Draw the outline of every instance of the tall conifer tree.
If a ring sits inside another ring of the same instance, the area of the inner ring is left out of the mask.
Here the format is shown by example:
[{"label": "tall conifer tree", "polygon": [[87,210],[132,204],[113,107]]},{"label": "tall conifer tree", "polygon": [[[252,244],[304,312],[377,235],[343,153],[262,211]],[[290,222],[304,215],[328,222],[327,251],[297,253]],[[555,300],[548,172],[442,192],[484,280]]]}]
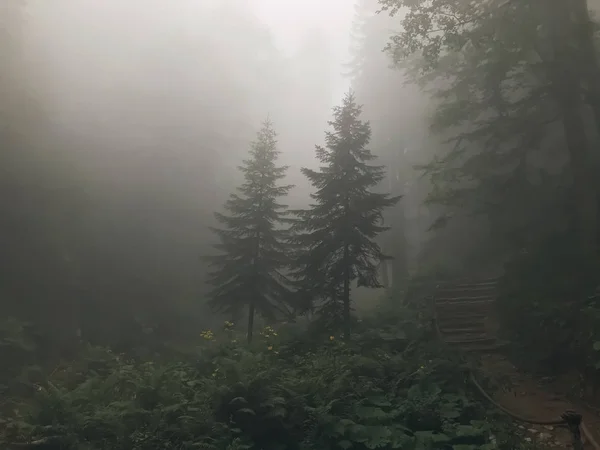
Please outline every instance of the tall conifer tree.
[{"label": "tall conifer tree", "polygon": [[215,270],[210,273],[209,282],[215,287],[210,294],[210,306],[215,310],[237,315],[245,307],[248,311],[247,338],[251,343],[255,312],[271,321],[280,313],[289,314],[288,305],[291,297],[286,276],[282,273],[288,264],[286,248],[287,231],[280,226],[286,221],[287,206],[277,202],[280,197],[287,195],[292,186],[278,184],[284,178],[287,167],[276,166],[278,155],[276,135],[271,122],[267,118],[255,141],[251,144],[250,157],[238,168],[243,172],[245,181],[223,206],[228,214],[215,213],[216,218],[223,228],[212,228],[221,242],[215,246],[222,254],[207,258]]},{"label": "tall conifer tree", "polygon": [[295,212],[298,218],[291,229],[295,232],[293,240],[302,249],[298,257],[295,274],[304,290],[321,303],[319,314],[335,324],[343,323],[345,337],[349,339],[351,306],[350,289],[351,283],[356,280],[359,286],[382,287],[378,278],[378,263],[387,257],[375,241],[376,236],[389,228],[382,225],[382,213],[384,209],[397,203],[400,198],[371,191],[385,176],[385,167],[367,164],[376,158],[367,147],[371,136],[370,124],[360,120],[361,106],[357,104],[353,93],[349,92],[344,99],[342,105],[334,108],[333,120],[328,123],[334,130],[325,133],[326,147],[316,146],[316,158],[323,164],[318,171],[303,167],[302,171],[316,189],[311,196],[314,202],[309,209]]}]

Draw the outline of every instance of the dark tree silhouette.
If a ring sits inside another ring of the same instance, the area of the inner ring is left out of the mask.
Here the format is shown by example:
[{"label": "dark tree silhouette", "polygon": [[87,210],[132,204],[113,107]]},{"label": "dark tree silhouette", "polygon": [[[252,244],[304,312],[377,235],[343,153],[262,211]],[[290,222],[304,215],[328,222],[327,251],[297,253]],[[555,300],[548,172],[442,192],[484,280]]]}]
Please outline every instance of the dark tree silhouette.
[{"label": "dark tree silhouette", "polygon": [[370,124],[360,120],[361,106],[357,105],[353,92],[349,92],[344,99],[342,106],[334,108],[333,120],[329,122],[333,129],[325,134],[326,148],[316,146],[316,156],[323,164],[318,171],[305,168],[301,169],[317,190],[311,196],[315,203],[306,210],[295,211],[297,218],[292,228],[295,234],[291,240],[301,249],[297,258],[297,267],[294,273],[302,289],[314,299],[321,301],[318,315],[334,323],[343,323],[345,337],[350,338],[350,284],[356,279],[358,286],[381,287],[377,268],[380,261],[387,258],[374,239],[379,234],[389,228],[382,225],[382,213],[384,209],[397,203],[400,198],[370,191],[385,177],[384,166],[368,165],[375,157],[367,147],[371,136]]},{"label": "dark tree silhouette", "polygon": [[216,213],[215,217],[224,227],[220,229],[212,228],[221,241],[215,247],[223,253],[208,258],[215,270],[210,273],[210,283],[215,287],[210,294],[210,306],[215,310],[238,316],[243,308],[248,308],[248,319],[247,338],[251,343],[255,312],[271,321],[281,313],[289,316],[290,284],[283,272],[290,263],[286,246],[288,232],[280,226],[286,222],[287,206],[277,202],[280,197],[287,195],[292,186],[277,184],[285,175],[287,167],[276,167],[278,153],[276,135],[271,123],[268,119],[264,124],[250,150],[250,156],[239,169],[243,172],[245,181],[225,204],[225,209],[229,214]]}]

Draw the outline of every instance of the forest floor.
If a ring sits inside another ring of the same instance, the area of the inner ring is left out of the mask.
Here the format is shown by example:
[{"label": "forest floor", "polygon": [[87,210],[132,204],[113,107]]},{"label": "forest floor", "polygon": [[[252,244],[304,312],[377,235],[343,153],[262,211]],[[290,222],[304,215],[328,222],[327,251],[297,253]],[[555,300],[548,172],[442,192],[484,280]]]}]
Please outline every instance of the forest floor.
[{"label": "forest floor", "polygon": [[[570,389],[568,377],[558,378],[541,378],[521,371],[510,362],[505,356],[498,354],[482,356],[482,369],[487,375],[505,388],[498,390],[494,396],[498,403],[514,413],[523,417],[541,421],[557,419],[567,410],[571,410],[582,413],[584,422],[596,441],[600,444],[600,415],[589,407],[578,403],[568,398],[568,393]],[[562,427],[528,424],[522,423],[518,425],[525,432],[528,440],[538,448],[571,448],[571,436],[567,429]],[[584,448],[593,450],[594,446],[587,442]]]}]

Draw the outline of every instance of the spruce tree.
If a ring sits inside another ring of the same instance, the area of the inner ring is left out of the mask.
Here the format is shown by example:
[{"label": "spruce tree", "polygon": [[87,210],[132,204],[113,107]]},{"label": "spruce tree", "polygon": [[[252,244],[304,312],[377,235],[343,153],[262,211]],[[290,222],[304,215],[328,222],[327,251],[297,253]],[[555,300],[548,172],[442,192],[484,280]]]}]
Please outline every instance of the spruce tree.
[{"label": "spruce tree", "polygon": [[[571,177],[569,208],[573,211],[571,219],[577,226],[581,255],[587,258],[597,249],[598,233],[597,186],[591,177],[591,142],[585,130],[595,121],[600,132],[600,102],[595,102],[593,92],[600,92],[600,77],[589,75],[598,72],[597,58],[589,52],[589,13],[584,0],[516,2],[497,0],[481,2],[472,8],[465,8],[463,2],[455,0],[442,0],[434,2],[410,2],[411,12],[402,18],[401,31],[392,35],[387,49],[398,67],[411,67],[416,81],[434,92],[435,110],[432,131],[439,132],[450,145],[444,155],[437,155],[425,168],[433,185],[428,202],[453,208],[435,224],[443,225],[466,206],[488,217],[504,242],[494,236],[500,251],[513,244],[520,247],[530,240],[529,228],[537,225],[536,235],[554,232],[546,227],[554,222],[539,215],[538,184],[543,172],[546,180],[554,179],[546,192],[563,190],[565,178]],[[410,3],[405,0],[378,0],[393,17]],[[567,160],[561,179],[556,177],[558,160]],[[516,201],[523,213],[515,214]],[[557,209],[555,205],[549,204],[548,210]],[[520,193],[520,185],[529,191]]]},{"label": "spruce tree", "polygon": [[216,219],[224,228],[211,228],[221,241],[214,246],[222,253],[208,258],[214,270],[209,274],[209,283],[215,287],[210,293],[209,304],[214,310],[234,315],[247,308],[248,312],[247,339],[251,343],[255,312],[269,320],[274,320],[280,312],[288,315],[288,302],[291,297],[288,282],[283,272],[288,264],[286,249],[287,232],[281,225],[286,222],[287,206],[279,203],[278,199],[288,193],[292,186],[278,184],[284,178],[287,166],[276,166],[278,155],[276,135],[271,123],[267,118],[250,149],[250,156],[239,168],[243,173],[245,181],[227,201],[224,207],[228,214],[215,213]]},{"label": "spruce tree", "polygon": [[351,306],[350,287],[352,282],[357,281],[358,286],[381,287],[377,268],[380,261],[388,258],[375,241],[376,236],[389,228],[382,225],[382,213],[385,208],[395,205],[401,197],[392,197],[388,194],[374,193],[371,189],[378,185],[385,175],[385,167],[367,164],[376,158],[367,147],[371,136],[370,124],[360,120],[362,106],[357,104],[353,93],[349,92],[344,99],[342,105],[334,108],[333,120],[328,123],[334,129],[325,133],[326,147],[316,146],[316,157],[323,164],[318,171],[303,167],[302,171],[317,191],[310,196],[314,201],[307,210],[295,211],[297,218],[292,228],[295,234],[292,240],[302,249],[297,258],[297,267],[294,274],[305,292],[321,302],[318,312],[321,317],[330,321],[330,325],[343,324],[345,338],[349,339]]},{"label": "spruce tree", "polygon": [[[381,184],[381,189],[393,195],[399,195],[405,192],[407,184],[412,184],[414,190],[414,171],[412,170],[418,146],[421,145],[425,122],[423,108],[425,104],[415,87],[407,85],[405,70],[390,70],[390,56],[382,51],[390,36],[390,30],[395,28],[395,19],[386,14],[376,14],[381,8],[377,0],[358,0],[355,6],[355,16],[352,24],[351,49],[352,60],[348,66],[351,70],[351,86],[359,103],[364,105],[363,113],[370,118],[372,137],[370,146],[378,156],[378,163],[387,166],[387,175]],[[378,240],[394,261],[382,261],[380,269],[384,287],[392,288],[403,283],[407,278],[408,260],[407,234],[412,227],[406,222],[417,218],[406,218],[403,201],[394,207],[387,210],[384,215],[385,223],[393,228]],[[408,152],[408,142],[413,153]],[[403,102],[398,102],[397,98],[402,98]]]}]

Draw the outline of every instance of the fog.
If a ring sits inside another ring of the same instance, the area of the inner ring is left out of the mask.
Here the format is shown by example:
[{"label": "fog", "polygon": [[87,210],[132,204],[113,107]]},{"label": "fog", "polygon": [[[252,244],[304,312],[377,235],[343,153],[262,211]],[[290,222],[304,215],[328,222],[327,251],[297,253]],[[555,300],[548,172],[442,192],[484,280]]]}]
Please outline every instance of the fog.
[{"label": "fog", "polygon": [[[188,169],[207,170],[207,164],[216,162],[209,152],[216,151],[214,140],[230,140],[240,143],[219,156],[225,168],[236,165],[246,150],[245,144],[263,118],[270,115],[277,124],[284,159],[294,174],[301,165],[311,164],[314,144],[322,134],[323,121],[350,85],[341,75],[342,64],[347,58],[349,29],[353,10],[351,2],[331,2],[330,9],[319,7],[316,2],[292,2],[289,7],[266,1],[249,2],[241,1],[215,2],[182,1],[166,8],[164,2],[67,2],[50,5],[40,1],[29,3],[26,33],[30,50],[28,64],[35,65],[32,82],[44,100],[44,106],[64,137],[86,140],[86,147],[99,146],[102,150],[89,151],[91,159],[100,158],[106,162],[94,161],[92,172],[99,176],[99,165],[116,162],[105,156],[111,152],[127,153],[127,162],[121,161],[119,170],[137,169],[138,164],[129,162],[134,152],[141,154],[157,153],[170,160],[170,164],[183,163]],[[174,146],[173,136],[177,142],[177,155],[160,145],[159,140]],[[218,130],[225,130],[227,135],[212,136]],[[105,176],[117,176],[113,167]],[[183,150],[189,160],[181,162]],[[92,160],[78,159],[89,166]]]},{"label": "fog", "polygon": [[[206,228],[213,223],[212,215],[241,180],[237,169],[263,120],[269,117],[277,130],[282,163],[289,165],[288,180],[297,186],[287,201],[293,208],[306,205],[309,187],[299,168],[314,165],[314,145],[322,143],[332,106],[338,104],[351,81],[341,73],[348,56],[350,27],[354,12],[352,2],[332,1],[325,6],[319,2],[225,1],[221,2],[182,0],[175,4],[163,1],[30,1],[20,10],[16,2],[4,11],[5,29],[15,43],[11,67],[20,78],[11,81],[21,113],[11,110],[9,120],[27,152],[10,156],[13,178],[31,178],[32,189],[21,188],[22,205],[40,225],[34,241],[25,230],[20,238],[7,237],[16,253],[26,244],[28,256],[14,257],[10,291],[12,313],[31,308],[27,302],[40,291],[24,275],[33,271],[42,274],[37,281],[49,295],[58,297],[59,307],[51,308],[54,314],[71,316],[74,322],[89,322],[85,329],[101,326],[97,314],[115,315],[108,304],[132,308],[136,315],[152,315],[152,307],[163,308],[165,302],[202,305],[204,266],[200,259],[213,243]],[[79,313],[82,297],[100,307]],[[43,308],[38,319],[56,322]],[[115,317],[129,320],[130,313],[119,312]],[[46,263],[59,273],[49,274]]]},{"label": "fog", "polygon": [[[577,445],[573,413],[548,421],[548,399],[561,399],[551,410],[591,413],[600,376],[600,185],[595,176],[600,169],[600,0],[434,0],[0,0],[0,448],[144,448],[279,449],[388,448],[435,445],[510,448],[534,439],[568,447],[558,429],[521,431],[477,404],[482,389],[498,386],[497,401],[514,399],[502,380],[514,381],[530,393],[507,409],[533,423],[567,423]],[[475,391],[465,386],[465,367],[478,368],[468,377]]]},{"label": "fog", "polygon": [[313,33],[322,33],[326,39],[331,50],[332,63],[331,68],[333,104],[337,104],[350,85],[349,79],[342,76],[341,66],[349,60],[350,36],[351,25],[354,15],[356,1],[330,0],[326,2],[317,0],[281,2],[276,0],[255,0],[253,6],[257,16],[267,24],[272,31],[276,46],[287,55],[291,55],[301,47],[307,36]]},{"label": "fog", "polygon": [[[284,202],[292,208],[306,208],[315,189],[300,169],[318,167],[314,145],[323,145],[333,110],[351,88],[372,131],[369,146],[387,172],[375,190],[404,197],[382,215],[390,230],[377,236],[377,241],[395,260],[381,263],[377,273],[386,289],[353,289],[353,302],[371,307],[383,297],[406,290],[407,280],[432,273],[454,276],[497,274],[514,255],[541,239],[572,226],[569,213],[548,221],[549,210],[569,211],[571,158],[556,99],[544,93],[548,82],[537,73],[537,49],[552,45],[546,34],[501,42],[508,50],[487,55],[485,47],[447,48],[438,55],[420,20],[431,14],[376,13],[381,7],[405,4],[394,0],[200,0],[105,0],[9,0],[1,8],[0,69],[2,208],[3,283],[0,289],[7,315],[21,316],[69,342],[75,332],[89,340],[110,343],[139,339],[141,329],[152,326],[164,340],[180,333],[192,333],[214,318],[206,306],[207,266],[201,257],[213,251],[215,216],[244,178],[238,169],[267,117],[276,129],[281,164],[289,166],[284,182],[295,185]],[[597,142],[592,106],[581,107],[582,127],[592,146]],[[590,68],[581,71],[582,86],[593,85]],[[510,103],[507,114],[497,114],[499,97]],[[496,25],[480,24],[487,36]],[[546,15],[532,18],[545,25]]]},{"label": "fog", "polygon": [[[9,132],[5,137],[7,230],[5,259],[7,267],[5,293],[7,314],[26,317],[68,340],[75,330],[87,339],[122,343],[136,335],[134,329],[150,324],[171,337],[174,330],[191,330],[213,319],[205,305],[207,267],[201,258],[212,251],[214,215],[244,178],[238,169],[263,121],[269,117],[277,131],[281,164],[288,166],[286,181],[295,186],[284,202],[292,208],[306,208],[312,188],[300,168],[317,166],[314,146],[323,144],[332,111],[351,86],[364,108],[362,119],[370,121],[373,132],[371,147],[391,175],[381,188],[406,197],[389,215],[396,234],[387,245],[398,262],[384,269],[386,279],[402,280],[416,268],[431,219],[422,204],[427,192],[411,165],[426,160],[428,99],[415,84],[407,84],[402,70],[393,69],[390,55],[382,52],[398,19],[373,13],[380,7],[373,0],[347,1],[202,0],[153,1],[30,0],[23,4],[11,0],[1,14],[7,38],[1,50],[6,59],[5,98],[14,107],[5,109]],[[369,289],[358,289],[355,298],[369,305],[383,294]],[[118,331],[108,334],[105,324],[112,321]],[[44,307],[39,307],[40,297],[49,297]]]}]

